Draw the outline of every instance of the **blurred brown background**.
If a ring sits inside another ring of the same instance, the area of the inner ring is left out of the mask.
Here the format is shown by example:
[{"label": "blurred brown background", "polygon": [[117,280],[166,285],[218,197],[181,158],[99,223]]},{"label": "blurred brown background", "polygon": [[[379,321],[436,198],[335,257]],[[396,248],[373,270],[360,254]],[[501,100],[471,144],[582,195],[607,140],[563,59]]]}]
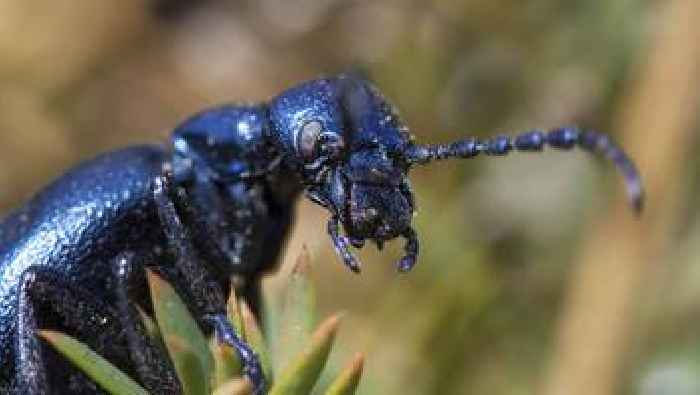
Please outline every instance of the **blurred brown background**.
[{"label": "blurred brown background", "polygon": [[421,261],[411,275],[397,276],[391,263],[401,254],[396,242],[381,254],[369,247],[359,254],[366,265],[362,277],[347,273],[332,252],[323,225],[326,213],[306,202],[299,204],[299,218],[287,255],[294,257],[304,242],[312,249],[322,311],[348,311],[333,362],[342,363],[355,349],[367,353],[366,373],[360,392],[368,394],[700,394],[700,232],[697,142],[700,81],[700,3],[695,0],[660,1],[466,0],[295,0],[163,0],[91,1],[2,0],[0,8],[0,209],[4,213],[70,166],[104,151],[134,143],[161,141],[181,119],[207,106],[223,102],[265,100],[298,81],[341,71],[360,70],[368,73],[394,102],[421,141],[441,142],[467,135],[485,136],[503,132],[576,123],[612,133],[638,162],[648,188],[649,206],[640,220],[625,207],[620,180],[611,166],[581,153],[548,153],[435,164],[412,172],[419,206],[416,224],[423,246]]}]

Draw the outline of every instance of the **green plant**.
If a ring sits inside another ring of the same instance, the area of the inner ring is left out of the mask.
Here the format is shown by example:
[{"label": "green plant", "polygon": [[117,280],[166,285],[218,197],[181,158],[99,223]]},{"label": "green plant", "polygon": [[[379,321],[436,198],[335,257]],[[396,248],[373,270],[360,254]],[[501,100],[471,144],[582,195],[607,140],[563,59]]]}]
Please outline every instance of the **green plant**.
[{"label": "green plant", "polygon": [[[228,308],[229,318],[241,335],[258,353],[267,377],[271,380],[270,395],[298,395],[310,393],[319,380],[333,346],[341,315],[334,314],[316,326],[315,313],[315,292],[309,277],[309,258],[305,250],[298,259],[282,297],[287,303],[282,307],[267,306],[266,315],[275,327],[270,328],[267,339],[245,301],[237,298],[233,291],[229,297]],[[172,361],[186,395],[219,395],[248,394],[251,390],[250,383],[241,376],[241,365],[232,349],[204,336],[182,301],[170,285],[154,273],[149,272],[148,276],[155,316],[151,317],[141,311],[144,324],[150,336],[165,349]],[[84,344],[63,333],[44,330],[39,335],[81,369],[110,394],[148,394],[139,384]],[[363,355],[358,355],[338,374],[323,393],[330,395],[354,394],[362,373]]]}]

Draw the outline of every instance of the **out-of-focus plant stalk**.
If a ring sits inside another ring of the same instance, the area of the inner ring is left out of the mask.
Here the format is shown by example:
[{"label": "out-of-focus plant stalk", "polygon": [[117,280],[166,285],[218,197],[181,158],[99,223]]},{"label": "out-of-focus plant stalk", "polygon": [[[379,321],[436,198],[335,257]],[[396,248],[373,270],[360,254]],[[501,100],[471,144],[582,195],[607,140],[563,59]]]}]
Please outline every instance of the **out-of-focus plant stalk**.
[{"label": "out-of-focus plant stalk", "polygon": [[677,0],[660,3],[659,28],[649,47],[649,55],[623,101],[617,125],[623,134],[623,144],[638,163],[646,186],[648,205],[638,220],[626,209],[624,199],[620,198],[611,210],[605,211],[593,222],[574,271],[550,367],[542,392],[548,395],[611,394],[618,392],[631,339],[641,334],[635,328],[640,319],[636,313],[644,299],[644,290],[654,289],[654,268],[664,264],[664,256],[679,219],[685,169],[692,142],[700,91],[700,7],[698,0]]}]

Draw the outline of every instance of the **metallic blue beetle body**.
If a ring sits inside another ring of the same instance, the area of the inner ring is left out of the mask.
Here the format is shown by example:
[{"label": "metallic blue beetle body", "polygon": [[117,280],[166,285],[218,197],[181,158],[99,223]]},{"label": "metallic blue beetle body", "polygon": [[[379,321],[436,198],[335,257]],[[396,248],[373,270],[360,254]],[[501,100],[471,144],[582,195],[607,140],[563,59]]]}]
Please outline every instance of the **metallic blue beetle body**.
[{"label": "metallic blue beetle body", "polygon": [[223,106],[197,114],[176,128],[167,146],[138,146],[102,155],[71,170],[12,213],[0,225],[0,393],[100,393],[93,383],[37,339],[36,331],[41,328],[61,330],[79,338],[133,376],[152,393],[178,393],[182,391],[168,360],[145,334],[135,306],[150,311],[144,268],[157,271],[171,282],[186,301],[202,327],[235,348],[244,363],[244,373],[255,383],[256,393],[265,393],[265,382],[255,355],[225,319],[225,297],[232,274],[242,279],[240,291],[255,305],[260,276],[273,268],[293,220],[293,205],[302,193],[329,211],[328,233],[345,266],[357,272],[361,266],[349,250],[371,240],[381,248],[384,242],[399,237],[406,239],[405,256],[398,261],[398,270],[409,271],[418,257],[418,239],[411,225],[415,203],[407,175],[412,166],[450,157],[470,158],[479,154],[504,155],[512,150],[539,151],[546,145],[567,150],[575,146],[607,156],[622,170],[634,207],[642,208],[641,182],[633,164],[606,136],[573,128],[528,132],[513,139],[503,136],[485,140],[470,138],[448,144],[416,145],[393,108],[374,86],[362,79],[344,75],[305,82],[259,105]]}]

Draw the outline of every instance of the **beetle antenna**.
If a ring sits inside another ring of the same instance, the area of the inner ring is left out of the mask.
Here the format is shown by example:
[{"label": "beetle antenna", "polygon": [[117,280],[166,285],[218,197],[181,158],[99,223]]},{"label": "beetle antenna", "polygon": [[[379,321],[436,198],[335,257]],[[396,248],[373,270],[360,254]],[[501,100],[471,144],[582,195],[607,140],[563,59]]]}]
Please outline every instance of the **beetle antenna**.
[{"label": "beetle antenna", "polygon": [[504,156],[514,149],[518,151],[541,151],[545,145],[555,148],[569,150],[576,146],[593,153],[600,154],[613,162],[623,176],[626,186],[628,197],[636,213],[640,213],[643,209],[644,195],[641,178],[635,165],[629,158],[608,136],[592,131],[583,131],[574,127],[564,127],[546,131],[536,130],[523,133],[513,138],[501,135],[488,139],[479,139],[471,137],[447,144],[421,145],[412,145],[408,147],[406,157],[410,164],[427,164],[435,160],[454,158],[472,158],[482,153],[493,156]]}]

